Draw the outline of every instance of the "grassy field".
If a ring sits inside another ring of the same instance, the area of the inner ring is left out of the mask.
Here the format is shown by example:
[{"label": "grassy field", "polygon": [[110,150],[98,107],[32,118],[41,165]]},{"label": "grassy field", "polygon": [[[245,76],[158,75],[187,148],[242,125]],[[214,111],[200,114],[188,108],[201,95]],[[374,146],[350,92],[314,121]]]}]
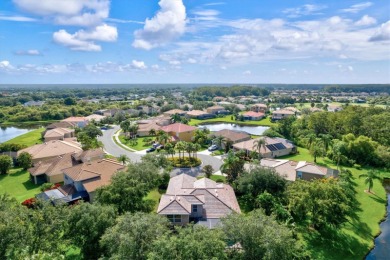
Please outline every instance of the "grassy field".
[{"label": "grassy field", "polygon": [[136,139],[137,141],[136,145],[133,145],[132,141],[126,139],[124,136],[120,135],[119,138],[119,139],[121,142],[123,144],[135,150],[139,151],[147,149],[151,147],[152,146],[148,143],[145,143],[144,140],[145,138],[149,138],[153,139],[156,137],[139,137]]},{"label": "grassy field", "polygon": [[38,128],[40,129],[33,130],[29,132],[22,135],[16,137],[12,139],[5,142],[6,143],[12,143],[24,145],[29,146],[42,143],[41,134],[45,129],[46,128]]},{"label": "grassy field", "polygon": [[11,169],[9,174],[5,175],[0,175],[0,193],[6,193],[13,197],[18,201],[21,202],[29,198],[33,197],[40,192],[40,186],[34,184],[30,180],[29,173],[26,171],[24,171],[20,168],[14,168],[16,169]]},{"label": "grassy field", "polygon": [[272,126],[276,125],[275,123],[271,122],[269,118],[268,117],[258,121],[236,121],[232,119],[232,115],[225,115],[227,116],[203,120],[195,119],[190,119],[192,120],[188,123],[193,126],[196,126],[208,123],[232,123],[242,125],[247,125],[266,126]]},{"label": "grassy field", "polygon": [[[379,223],[385,215],[386,210],[385,206],[387,202],[385,189],[379,180],[375,180],[372,194],[365,193],[367,186],[364,182],[364,178],[359,178],[360,174],[367,172],[370,168],[364,168],[360,170],[353,168],[343,167],[351,170],[354,177],[354,181],[356,185],[356,195],[359,205],[359,209],[356,213],[356,217],[352,219],[337,232],[332,233],[326,237],[310,230],[305,230],[300,233],[300,237],[302,237],[312,255],[313,259],[362,259],[374,245],[374,237],[380,232]],[[286,156],[282,158],[298,161],[301,160],[313,162],[313,158],[310,155],[308,150],[304,148],[298,148],[299,154]],[[336,165],[327,158],[317,158],[317,163],[324,166],[330,167],[335,169]],[[390,172],[379,171],[385,176],[390,177]]]},{"label": "grassy field", "polygon": [[[358,106],[368,107],[371,105],[367,103],[349,103],[349,105]],[[305,108],[309,108],[311,107],[311,103],[303,103],[303,106],[301,107],[297,104],[295,104],[298,109]],[[341,106],[345,105],[345,103],[337,102],[333,102],[329,103],[319,103],[321,104],[336,105]],[[384,108],[387,106],[385,105],[374,105],[375,107],[379,107]],[[316,102],[315,104],[317,104]]]},{"label": "grassy field", "polygon": [[158,208],[159,202],[160,199],[162,195],[159,191],[158,189],[155,189],[150,192],[149,193],[146,197],[145,199],[149,199],[155,202],[155,206],[153,212],[154,213],[156,213]]}]

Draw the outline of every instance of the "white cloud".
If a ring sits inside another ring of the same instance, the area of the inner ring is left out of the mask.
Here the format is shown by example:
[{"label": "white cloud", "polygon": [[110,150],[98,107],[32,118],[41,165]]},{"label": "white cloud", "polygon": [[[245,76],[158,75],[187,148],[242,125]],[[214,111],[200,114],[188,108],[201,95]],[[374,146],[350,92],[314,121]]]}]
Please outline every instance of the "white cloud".
[{"label": "white cloud", "polygon": [[0,68],[6,68],[10,66],[10,62],[6,60],[4,60],[0,62]]},{"label": "white cloud", "polygon": [[249,70],[247,70],[243,72],[243,76],[244,75],[248,76],[252,74],[253,73]]},{"label": "white cloud", "polygon": [[361,19],[356,22],[355,23],[356,26],[367,26],[376,24],[377,20],[374,18],[367,15],[364,15]]},{"label": "white cloud", "polygon": [[53,40],[57,43],[70,48],[71,50],[82,51],[101,51],[101,46],[97,45],[92,41],[99,41],[112,42],[117,40],[118,35],[116,27],[109,26],[109,25],[104,24],[99,26],[98,26],[93,29],[89,30],[80,30],[73,34],[68,33],[67,31],[62,29],[58,31],[53,34]]},{"label": "white cloud", "polygon": [[23,22],[33,22],[37,21],[36,19],[28,17],[22,16],[5,16],[1,15],[0,18],[0,20],[8,21]]},{"label": "white cloud", "polygon": [[143,61],[132,60],[132,67],[136,69],[147,69],[147,67]]},{"label": "white cloud", "polygon": [[197,63],[197,60],[193,59],[194,58],[190,58],[186,60],[188,61],[187,62],[191,64],[193,64]]},{"label": "white cloud", "polygon": [[16,51],[15,53],[16,55],[25,56],[38,56],[43,55],[40,52],[40,51],[33,49],[29,50],[24,51],[26,50]]},{"label": "white cloud", "polygon": [[186,24],[186,10],[182,0],[160,0],[159,4],[161,8],[154,17],[150,19],[146,19],[145,24],[143,29],[134,32],[135,39],[133,43],[133,47],[148,50],[161,46],[173,40],[180,36],[185,32]]},{"label": "white cloud", "polygon": [[344,9],[340,10],[343,12],[352,13],[357,13],[373,5],[373,3],[371,2],[364,2],[362,3],[356,4],[349,7],[349,8]]},{"label": "white cloud", "polygon": [[32,14],[38,15],[48,19],[53,19],[56,23],[66,25],[91,26],[101,23],[104,19],[108,17],[109,13],[110,0],[34,0],[12,0],[16,5],[23,10]]},{"label": "white cloud", "polygon": [[199,10],[191,12],[197,17],[194,19],[201,21],[214,21],[218,19],[217,17],[220,13],[219,11],[211,9],[207,9],[203,10]]},{"label": "white cloud", "polygon": [[302,16],[311,15],[316,15],[320,14],[319,10],[320,11],[327,8],[327,6],[323,5],[319,5],[308,4],[298,7],[294,8],[290,8],[283,10],[283,14],[284,12],[287,16],[288,17],[294,18]]},{"label": "white cloud", "polygon": [[390,20],[382,24],[380,28],[378,28],[374,35],[372,37],[371,36],[369,40],[373,42],[378,41],[385,41],[390,40]]},{"label": "white cloud", "polygon": [[59,30],[53,34],[53,41],[57,43],[70,48],[71,50],[82,51],[101,51],[101,46],[97,45],[92,42],[84,41],[86,40],[81,40],[77,38],[77,33],[75,34],[70,34],[64,30]]}]

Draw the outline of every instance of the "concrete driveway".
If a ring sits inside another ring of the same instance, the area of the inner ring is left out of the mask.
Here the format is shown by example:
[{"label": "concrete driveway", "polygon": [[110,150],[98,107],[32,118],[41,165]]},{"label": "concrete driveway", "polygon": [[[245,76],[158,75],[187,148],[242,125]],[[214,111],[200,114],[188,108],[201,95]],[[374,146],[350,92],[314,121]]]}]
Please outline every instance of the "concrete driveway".
[{"label": "concrete driveway", "polygon": [[[103,136],[99,137],[98,136],[98,140],[102,142],[104,146],[104,150],[109,154],[118,157],[123,154],[127,156],[133,162],[137,162],[141,161],[142,156],[147,153],[145,151],[133,152],[127,150],[115,143],[113,139],[114,134],[121,128],[118,126],[112,126],[114,128],[103,131]],[[175,176],[183,173],[188,174],[194,177],[203,176],[203,174],[201,171],[203,166],[210,165],[214,168],[214,172],[218,172],[222,163],[222,158],[214,157],[202,151],[202,152],[197,153],[198,158],[202,160],[202,165],[198,167],[190,168],[176,168],[171,171],[171,176]]]}]

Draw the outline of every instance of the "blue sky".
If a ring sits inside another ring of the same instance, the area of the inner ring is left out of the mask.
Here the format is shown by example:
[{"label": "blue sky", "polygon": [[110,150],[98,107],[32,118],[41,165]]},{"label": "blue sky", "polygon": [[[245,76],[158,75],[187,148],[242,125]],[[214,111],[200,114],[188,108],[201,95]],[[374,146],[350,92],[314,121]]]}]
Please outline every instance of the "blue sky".
[{"label": "blue sky", "polygon": [[13,0],[0,0],[0,84],[57,83],[330,83],[390,83],[390,1],[339,1],[233,0],[222,1],[187,0]]}]

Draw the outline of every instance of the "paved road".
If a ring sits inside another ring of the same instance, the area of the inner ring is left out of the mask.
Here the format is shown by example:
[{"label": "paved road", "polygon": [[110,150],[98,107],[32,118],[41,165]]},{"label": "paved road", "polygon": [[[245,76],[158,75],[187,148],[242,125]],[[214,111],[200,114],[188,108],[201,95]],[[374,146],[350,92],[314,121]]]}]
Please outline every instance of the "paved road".
[{"label": "paved road", "polygon": [[[103,136],[97,138],[103,143],[105,151],[113,156],[118,157],[124,153],[132,162],[140,162],[142,155],[138,153],[131,152],[121,147],[114,142],[113,137],[115,133],[119,130],[119,126],[115,126],[111,129],[103,131]],[[197,157],[203,161],[201,166],[188,169],[182,169],[176,168],[171,172],[171,176],[175,176],[184,173],[188,174],[195,177],[203,175],[201,170],[204,165],[211,165],[215,171],[218,171],[222,164],[222,160],[218,157],[214,157],[203,153],[198,153]]]}]

